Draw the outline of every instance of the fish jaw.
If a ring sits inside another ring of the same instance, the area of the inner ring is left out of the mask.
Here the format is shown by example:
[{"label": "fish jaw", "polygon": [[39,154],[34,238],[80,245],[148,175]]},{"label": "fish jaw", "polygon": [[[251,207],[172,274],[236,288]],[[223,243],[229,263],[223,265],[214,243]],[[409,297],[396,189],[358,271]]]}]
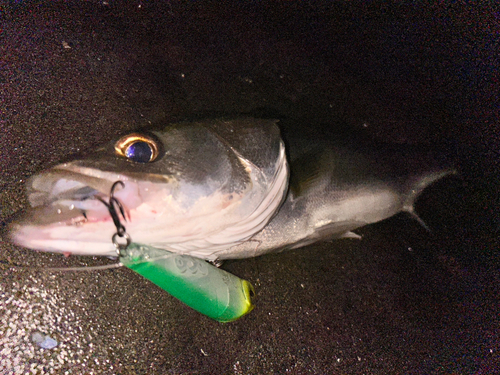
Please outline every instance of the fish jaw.
[{"label": "fish jaw", "polygon": [[125,217],[119,218],[125,223],[135,216],[138,220],[137,212],[139,207],[144,205],[144,200],[158,199],[160,194],[168,194],[168,184],[159,185],[133,179],[129,176],[80,166],[74,163],[67,163],[55,167],[32,177],[28,183],[28,199],[31,205],[25,214],[10,225],[9,234],[12,241],[18,245],[36,250],[84,255],[107,256],[117,255],[111,239],[116,230],[108,209],[102,201],[109,202],[110,189],[116,181],[122,181],[125,185],[115,188],[114,197],[120,202],[127,202],[123,206]]},{"label": "fish jaw", "polygon": [[[10,230],[10,240],[20,246],[36,250],[58,253],[81,255],[104,256],[116,256],[117,252],[111,241],[112,235],[115,230],[112,222],[108,221],[107,223],[103,222],[98,227],[99,231],[95,232],[91,239],[86,235],[88,231],[77,230],[70,226],[53,225],[41,227],[32,225],[13,224]],[[87,224],[87,228],[94,226]]]}]

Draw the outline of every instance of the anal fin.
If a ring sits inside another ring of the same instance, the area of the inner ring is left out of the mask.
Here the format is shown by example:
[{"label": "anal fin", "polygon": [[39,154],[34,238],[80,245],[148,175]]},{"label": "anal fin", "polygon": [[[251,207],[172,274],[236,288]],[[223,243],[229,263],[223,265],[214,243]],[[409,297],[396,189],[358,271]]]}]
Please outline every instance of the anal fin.
[{"label": "anal fin", "polygon": [[340,236],[338,237],[341,238],[347,238],[361,240],[362,238],[362,236],[355,233],[351,231],[347,231],[349,232],[346,232]]}]

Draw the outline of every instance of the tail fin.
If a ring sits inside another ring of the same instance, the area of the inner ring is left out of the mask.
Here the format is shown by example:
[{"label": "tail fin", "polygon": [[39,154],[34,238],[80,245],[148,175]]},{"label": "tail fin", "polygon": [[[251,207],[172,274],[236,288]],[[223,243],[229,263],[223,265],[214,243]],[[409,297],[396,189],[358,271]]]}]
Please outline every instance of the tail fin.
[{"label": "tail fin", "polygon": [[428,173],[416,179],[413,184],[411,184],[405,201],[403,206],[402,211],[406,212],[422,225],[426,230],[430,232],[430,229],[425,223],[418,215],[415,210],[415,202],[422,192],[422,191],[435,182],[447,176],[458,174],[455,169],[448,169],[435,172]]}]

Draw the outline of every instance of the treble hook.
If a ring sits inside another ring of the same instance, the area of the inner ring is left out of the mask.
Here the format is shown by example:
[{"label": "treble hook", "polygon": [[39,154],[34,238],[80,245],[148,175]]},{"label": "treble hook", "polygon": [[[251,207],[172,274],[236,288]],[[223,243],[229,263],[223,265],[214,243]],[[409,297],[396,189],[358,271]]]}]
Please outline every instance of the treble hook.
[{"label": "treble hook", "polygon": [[[112,241],[117,251],[118,256],[122,256],[121,252],[127,248],[131,244],[131,239],[126,230],[125,226],[121,222],[116,207],[123,218],[126,222],[125,212],[123,206],[119,200],[114,197],[114,192],[117,185],[121,185],[122,189],[126,186],[122,181],[118,180],[113,184],[111,188],[110,193],[109,203],[103,200],[101,197],[97,196],[95,198],[102,202],[107,208],[117,230],[117,231],[112,237]],[[117,236],[126,239],[126,244],[120,244],[117,240]]]}]

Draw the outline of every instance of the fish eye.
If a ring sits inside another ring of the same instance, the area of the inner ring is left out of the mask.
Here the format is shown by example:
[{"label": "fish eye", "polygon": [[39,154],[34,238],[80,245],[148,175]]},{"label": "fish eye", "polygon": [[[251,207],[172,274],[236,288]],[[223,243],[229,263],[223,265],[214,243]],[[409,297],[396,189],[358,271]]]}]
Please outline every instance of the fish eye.
[{"label": "fish eye", "polygon": [[158,145],[154,139],[146,135],[137,133],[133,133],[119,139],[115,145],[115,153],[120,156],[124,157],[131,161],[139,163],[148,163],[153,161],[158,157],[159,153]]}]

